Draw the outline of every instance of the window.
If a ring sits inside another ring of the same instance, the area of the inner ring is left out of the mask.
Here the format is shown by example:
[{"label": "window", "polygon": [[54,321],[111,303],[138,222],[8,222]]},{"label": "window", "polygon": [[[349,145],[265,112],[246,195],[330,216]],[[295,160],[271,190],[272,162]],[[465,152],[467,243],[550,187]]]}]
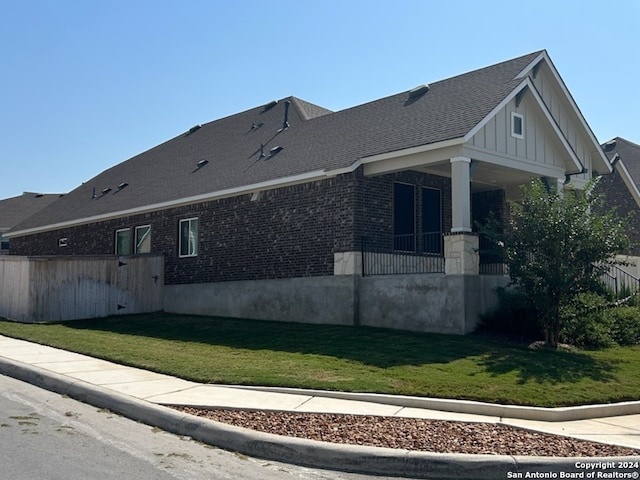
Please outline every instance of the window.
[{"label": "window", "polygon": [[180,220],[179,225],[179,256],[182,257],[196,256],[198,253],[198,218],[192,218],[190,219]]},{"label": "window", "polygon": [[422,188],[422,251],[426,253],[442,254],[442,211],[441,190],[432,188]]},{"label": "window", "polygon": [[0,236],[0,250],[9,250],[9,239],[4,237]]},{"label": "window", "polygon": [[524,121],[524,117],[520,114],[513,112],[511,114],[511,135],[516,138],[523,139],[524,137],[524,129],[523,125]]},{"label": "window", "polygon": [[394,183],[394,250],[407,251],[415,251],[415,207],[414,186],[400,183]]},{"label": "window", "polygon": [[115,238],[115,255],[131,255],[131,234],[130,229],[121,229],[116,231]]},{"label": "window", "polygon": [[59,238],[59,239],[58,243],[59,247],[67,247],[68,245],[68,238],[64,237],[63,238]]},{"label": "window", "polygon": [[149,225],[135,227],[135,253],[151,253],[151,226]]}]

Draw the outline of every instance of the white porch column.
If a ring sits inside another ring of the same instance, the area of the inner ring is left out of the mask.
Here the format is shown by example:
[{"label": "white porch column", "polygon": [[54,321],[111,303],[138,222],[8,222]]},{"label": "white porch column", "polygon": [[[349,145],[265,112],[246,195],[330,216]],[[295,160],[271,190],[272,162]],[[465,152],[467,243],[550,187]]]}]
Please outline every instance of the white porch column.
[{"label": "white porch column", "polygon": [[463,233],[472,231],[471,224],[471,214],[470,209],[471,205],[470,182],[470,169],[471,159],[466,157],[455,157],[450,159],[451,165],[452,203],[452,224],[451,233]]},{"label": "white porch column", "polygon": [[478,236],[472,233],[471,216],[471,205],[470,176],[471,159],[466,157],[455,157],[450,159],[451,165],[452,205],[452,226],[450,235],[445,235],[444,241],[445,253],[445,275],[477,275],[479,271]]}]

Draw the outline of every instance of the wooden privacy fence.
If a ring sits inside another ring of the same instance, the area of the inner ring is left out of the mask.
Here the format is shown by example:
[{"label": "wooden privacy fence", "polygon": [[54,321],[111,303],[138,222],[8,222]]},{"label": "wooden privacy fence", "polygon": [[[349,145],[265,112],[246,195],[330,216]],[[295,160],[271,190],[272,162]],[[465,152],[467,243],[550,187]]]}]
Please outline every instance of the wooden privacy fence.
[{"label": "wooden privacy fence", "polygon": [[22,322],[41,322],[106,317],[112,315],[150,312],[163,310],[164,271],[164,257],[160,255],[138,255],[123,257],[110,256],[38,257],[8,256],[0,256],[0,316]]}]

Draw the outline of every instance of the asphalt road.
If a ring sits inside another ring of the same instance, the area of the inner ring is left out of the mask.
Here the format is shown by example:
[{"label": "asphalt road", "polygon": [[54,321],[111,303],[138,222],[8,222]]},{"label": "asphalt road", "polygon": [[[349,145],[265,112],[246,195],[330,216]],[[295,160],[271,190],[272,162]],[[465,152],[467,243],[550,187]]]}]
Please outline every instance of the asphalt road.
[{"label": "asphalt road", "polygon": [[383,478],[312,469],[251,458],[205,445],[187,438],[177,436],[31,385],[0,375],[0,478],[7,480],[189,480],[220,480],[224,479],[263,480],[360,480],[369,479],[384,480]]}]

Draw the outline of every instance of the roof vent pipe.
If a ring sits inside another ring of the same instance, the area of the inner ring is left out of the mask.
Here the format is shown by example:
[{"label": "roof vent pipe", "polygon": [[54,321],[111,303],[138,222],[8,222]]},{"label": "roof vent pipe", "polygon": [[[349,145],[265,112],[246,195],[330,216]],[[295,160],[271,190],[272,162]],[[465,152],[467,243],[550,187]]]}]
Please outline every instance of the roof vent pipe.
[{"label": "roof vent pipe", "polygon": [[285,108],[284,119],[282,127],[280,131],[282,131],[286,129],[290,126],[288,122],[288,113],[291,102],[290,101],[286,101],[285,104]]}]

